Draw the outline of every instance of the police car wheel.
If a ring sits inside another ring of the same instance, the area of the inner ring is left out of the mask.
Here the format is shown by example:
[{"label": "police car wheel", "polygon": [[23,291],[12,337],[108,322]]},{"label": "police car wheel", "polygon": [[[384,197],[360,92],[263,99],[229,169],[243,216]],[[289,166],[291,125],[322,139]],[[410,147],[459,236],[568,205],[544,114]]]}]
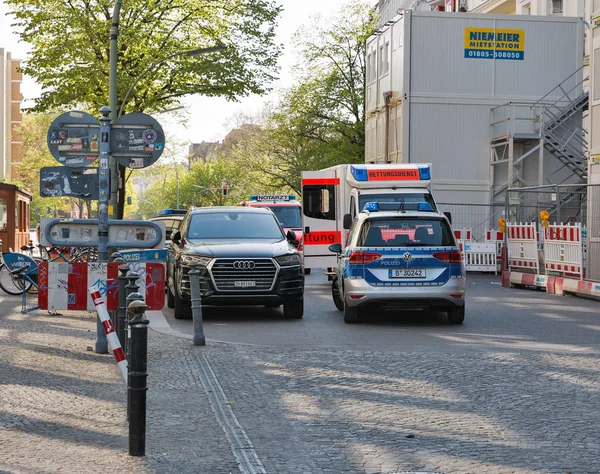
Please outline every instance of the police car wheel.
[{"label": "police car wheel", "polygon": [[344,303],[343,301],[338,283],[338,278],[336,277],[335,276],[332,282],[332,296],[334,303],[336,307],[339,311],[344,311]]},{"label": "police car wheel", "polygon": [[178,295],[174,295],[174,313],[175,319],[192,319],[191,302],[187,300],[181,299]]},{"label": "police car wheel", "polygon": [[288,318],[299,319],[303,317],[304,306],[303,302],[303,298],[296,300],[289,300],[284,303],[283,308],[284,316]]},{"label": "police car wheel", "polygon": [[167,289],[167,306],[168,308],[173,309],[175,306],[175,298],[168,285],[169,284],[166,285]]},{"label": "police car wheel", "polygon": [[465,305],[461,306],[454,306],[449,308],[447,312],[448,316],[448,322],[451,324],[462,324],[464,320],[465,312]]},{"label": "police car wheel", "polygon": [[359,308],[355,307],[351,307],[347,305],[344,305],[344,322],[348,324],[358,323],[359,319]]}]

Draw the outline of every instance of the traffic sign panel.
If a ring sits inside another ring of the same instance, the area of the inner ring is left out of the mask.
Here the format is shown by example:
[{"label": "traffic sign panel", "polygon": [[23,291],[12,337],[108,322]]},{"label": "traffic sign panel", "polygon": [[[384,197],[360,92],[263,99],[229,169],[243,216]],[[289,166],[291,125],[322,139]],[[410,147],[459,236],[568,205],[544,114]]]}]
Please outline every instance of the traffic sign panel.
[{"label": "traffic sign panel", "polygon": [[40,197],[47,197],[70,196],[90,200],[97,200],[99,196],[98,167],[87,167],[83,169],[76,169],[59,166],[57,167],[44,167],[40,169]]},{"label": "traffic sign panel", "polygon": [[99,155],[99,142],[100,128],[98,120],[90,114],[79,111],[70,111],[62,114],[53,121],[48,130],[47,137],[47,144],[50,152],[55,159],[60,163],[68,167],[78,168],[87,166],[95,161]]},{"label": "traffic sign panel", "polygon": [[164,150],[165,138],[164,132],[160,124],[152,117],[143,113],[131,113],[122,116],[112,125],[111,138],[111,153],[119,164],[131,168],[144,168],[151,165],[156,162]]}]

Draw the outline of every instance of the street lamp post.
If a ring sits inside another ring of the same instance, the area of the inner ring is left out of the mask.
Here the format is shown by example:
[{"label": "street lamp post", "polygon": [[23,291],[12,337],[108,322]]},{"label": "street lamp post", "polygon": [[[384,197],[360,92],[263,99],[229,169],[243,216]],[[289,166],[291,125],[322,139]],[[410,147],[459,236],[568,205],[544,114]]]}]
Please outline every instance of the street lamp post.
[{"label": "street lamp post", "polygon": [[[118,109],[117,86],[117,72],[118,52],[117,48],[118,42],[120,15],[122,4],[122,0],[116,0],[113,9],[112,21],[109,40],[110,40],[109,59],[109,104],[111,111],[110,118],[113,124],[118,117],[117,113]],[[112,210],[110,217],[116,218],[118,187],[118,170],[117,163],[114,157],[110,153],[109,158],[110,180],[109,210]]]},{"label": "street lamp post", "polygon": [[[189,51],[174,53],[154,63],[148,68],[135,80],[133,85],[127,93],[120,109],[118,107],[118,88],[117,77],[118,55],[118,38],[119,32],[120,14],[122,6],[122,0],[115,0],[112,17],[110,35],[109,40],[110,44],[109,53],[109,104],[111,111],[110,117],[113,124],[122,115],[127,99],[133,88],[141,78],[155,66],[175,56],[180,55],[196,56],[196,55],[219,51],[225,49],[225,45],[218,45],[214,47],[197,49]],[[110,181],[109,210],[112,210],[110,217],[116,218],[118,187],[119,180],[117,163],[112,154],[109,157]]]}]

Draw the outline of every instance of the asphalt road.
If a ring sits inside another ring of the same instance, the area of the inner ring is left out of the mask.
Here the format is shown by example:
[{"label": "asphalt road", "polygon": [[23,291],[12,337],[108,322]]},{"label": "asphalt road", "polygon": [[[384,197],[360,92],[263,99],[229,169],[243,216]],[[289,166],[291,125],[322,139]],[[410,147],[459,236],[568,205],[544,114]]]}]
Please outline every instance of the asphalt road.
[{"label": "asphalt road", "polygon": [[[599,348],[600,319],[598,315],[600,302],[576,297],[548,295],[541,291],[502,288],[499,275],[487,274],[469,274],[465,324],[456,326],[447,324],[445,314],[414,311],[375,313],[356,326],[343,323],[343,314],[336,310],[331,298],[331,285],[320,270],[306,277],[305,314],[303,320],[291,320],[284,318],[281,309],[225,307],[221,308],[204,308],[204,329],[207,340],[262,346],[284,346],[290,348],[321,348],[389,351],[485,351],[489,352],[508,351],[597,352]],[[163,313],[172,329],[189,334],[193,333],[192,321],[174,320],[173,311],[165,307]]]}]

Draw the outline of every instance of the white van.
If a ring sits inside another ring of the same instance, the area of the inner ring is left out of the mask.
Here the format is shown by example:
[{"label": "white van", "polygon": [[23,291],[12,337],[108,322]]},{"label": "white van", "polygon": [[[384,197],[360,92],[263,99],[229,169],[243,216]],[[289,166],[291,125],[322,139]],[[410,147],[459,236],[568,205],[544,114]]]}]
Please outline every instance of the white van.
[{"label": "white van", "polygon": [[397,202],[399,209],[407,202],[427,202],[436,211],[437,206],[430,190],[431,176],[431,164],[345,164],[317,171],[306,171],[302,173],[302,194],[305,268],[334,268],[337,264],[337,257],[329,251],[329,246],[335,243],[346,244],[347,231],[344,230],[344,215],[349,214],[352,220],[361,212],[367,202]]}]

